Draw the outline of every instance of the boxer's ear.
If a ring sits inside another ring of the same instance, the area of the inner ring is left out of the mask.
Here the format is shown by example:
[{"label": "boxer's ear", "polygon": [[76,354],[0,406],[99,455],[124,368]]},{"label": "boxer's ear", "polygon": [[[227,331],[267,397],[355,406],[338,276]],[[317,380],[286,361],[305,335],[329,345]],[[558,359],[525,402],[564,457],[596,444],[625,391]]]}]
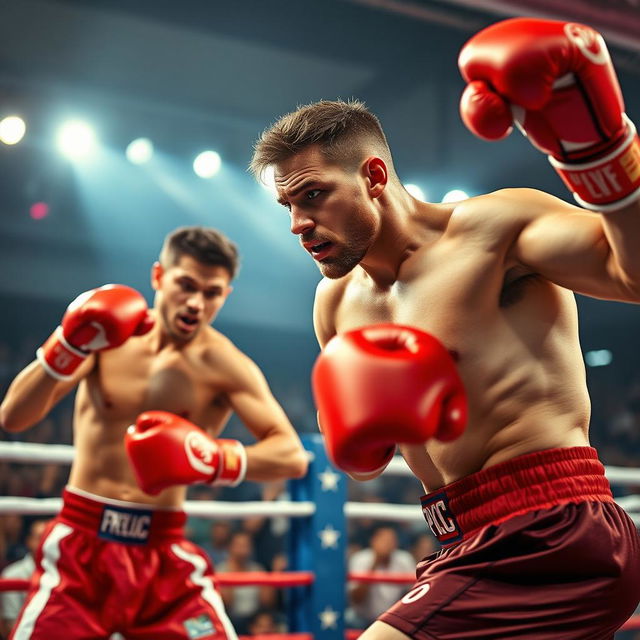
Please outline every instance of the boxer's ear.
[{"label": "boxer's ear", "polygon": [[151,270],[151,283],[153,290],[157,291],[160,287],[161,280],[164,270],[160,262],[157,261],[153,263]]},{"label": "boxer's ear", "polygon": [[368,185],[369,194],[374,198],[378,198],[384,190],[388,181],[388,170],[385,162],[381,158],[373,156],[367,159],[364,163],[363,168]]}]

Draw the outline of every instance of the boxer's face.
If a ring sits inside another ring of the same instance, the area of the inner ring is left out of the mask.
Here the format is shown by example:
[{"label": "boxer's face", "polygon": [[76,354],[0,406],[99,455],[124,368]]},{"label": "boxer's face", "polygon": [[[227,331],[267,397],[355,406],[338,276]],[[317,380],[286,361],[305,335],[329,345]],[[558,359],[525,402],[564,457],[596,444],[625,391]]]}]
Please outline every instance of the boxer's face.
[{"label": "boxer's face", "polygon": [[202,327],[210,324],[219,312],[232,289],[229,284],[231,275],[224,267],[215,265],[206,265],[187,255],[182,255],[175,265],[164,269],[158,262],[154,264],[152,274],[152,286],[157,291],[155,305],[159,312],[165,330],[175,339],[185,341],[193,339]]},{"label": "boxer's face", "polygon": [[362,173],[357,170],[349,170],[326,161],[317,147],[313,146],[275,166],[275,184],[279,202],[289,210],[291,222],[291,232],[299,236],[301,245],[314,259],[323,275],[330,278],[341,278],[362,261],[373,242],[379,227],[379,219]]}]

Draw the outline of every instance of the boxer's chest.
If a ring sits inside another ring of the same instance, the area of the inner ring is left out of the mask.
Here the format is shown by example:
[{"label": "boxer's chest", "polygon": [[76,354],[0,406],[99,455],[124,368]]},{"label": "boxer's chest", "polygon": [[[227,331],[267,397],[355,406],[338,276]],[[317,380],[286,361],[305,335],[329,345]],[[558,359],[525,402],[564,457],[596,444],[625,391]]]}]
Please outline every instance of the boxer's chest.
[{"label": "boxer's chest", "polygon": [[418,253],[404,264],[395,283],[386,289],[377,289],[365,280],[356,278],[348,285],[335,311],[335,328],[338,333],[363,325],[389,322],[417,327],[438,337],[449,349],[459,351],[468,346],[471,335],[484,325],[494,321],[500,312],[500,296],[504,281],[503,264],[477,247],[441,242]]},{"label": "boxer's chest", "polygon": [[145,410],[165,410],[195,421],[216,406],[216,389],[211,385],[209,376],[196,355],[183,352],[170,351],[153,354],[144,349],[144,345],[130,344],[121,349],[102,354],[90,388],[91,399],[96,409],[106,417],[111,418],[135,416]]}]

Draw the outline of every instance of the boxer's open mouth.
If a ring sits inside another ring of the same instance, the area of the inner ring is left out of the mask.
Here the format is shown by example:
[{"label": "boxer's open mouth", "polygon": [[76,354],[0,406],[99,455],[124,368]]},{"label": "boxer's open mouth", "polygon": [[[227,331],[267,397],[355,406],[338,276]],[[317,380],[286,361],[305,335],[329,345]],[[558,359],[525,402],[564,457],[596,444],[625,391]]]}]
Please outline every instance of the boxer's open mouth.
[{"label": "boxer's open mouth", "polygon": [[187,315],[179,315],[178,320],[183,329],[189,330],[197,326],[198,322],[198,318],[193,316]]},{"label": "boxer's open mouth", "polygon": [[333,246],[332,242],[327,241],[311,246],[309,250],[314,259],[319,260],[323,259],[330,251]]}]

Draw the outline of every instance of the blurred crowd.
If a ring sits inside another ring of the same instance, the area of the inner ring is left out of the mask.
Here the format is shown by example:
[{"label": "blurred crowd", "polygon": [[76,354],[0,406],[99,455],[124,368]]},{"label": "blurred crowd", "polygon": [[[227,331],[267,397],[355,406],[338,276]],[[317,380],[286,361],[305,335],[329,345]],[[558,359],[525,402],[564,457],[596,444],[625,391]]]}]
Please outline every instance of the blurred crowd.
[{"label": "blurred crowd", "polygon": [[[215,520],[192,517],[188,521],[187,536],[205,550],[219,572],[287,571],[287,519],[258,517],[239,520]],[[605,368],[587,372],[592,402],[591,439],[605,465],[640,467],[640,375],[620,380]],[[350,572],[414,573],[416,563],[439,549],[438,545],[421,522],[408,524],[386,523],[379,520],[359,518],[349,520],[347,564]],[[265,586],[248,586],[220,589],[227,611],[239,634],[254,635],[287,631],[286,612],[287,591]],[[46,523],[43,517],[0,514],[0,566],[2,577],[27,578],[33,570],[33,554]],[[68,475],[68,466],[55,464],[29,464],[0,461],[0,495],[43,498],[60,496]],[[347,585],[349,607],[345,615],[348,628],[363,628],[406,592],[406,585],[352,582]],[[416,481],[401,477],[384,477],[365,483],[350,482],[348,499],[357,502],[417,504],[423,489]],[[0,433],[0,439],[43,444],[72,444],[72,397],[64,399],[38,426],[19,434]],[[285,482],[258,484],[247,482],[234,489],[194,486],[189,489],[189,500],[269,500],[288,499]],[[315,414],[307,395],[289,381],[276,375],[268,376],[274,393],[300,432],[315,432]],[[13,376],[33,358],[36,342],[26,339],[18,349],[0,341],[0,388],[3,395]],[[0,593],[0,638],[6,638],[21,604],[22,593]],[[232,418],[225,434],[242,440],[245,435],[241,424]],[[640,493],[640,484],[636,487],[620,487],[616,494]],[[640,640],[640,633],[628,632],[615,637],[626,640]]]}]

